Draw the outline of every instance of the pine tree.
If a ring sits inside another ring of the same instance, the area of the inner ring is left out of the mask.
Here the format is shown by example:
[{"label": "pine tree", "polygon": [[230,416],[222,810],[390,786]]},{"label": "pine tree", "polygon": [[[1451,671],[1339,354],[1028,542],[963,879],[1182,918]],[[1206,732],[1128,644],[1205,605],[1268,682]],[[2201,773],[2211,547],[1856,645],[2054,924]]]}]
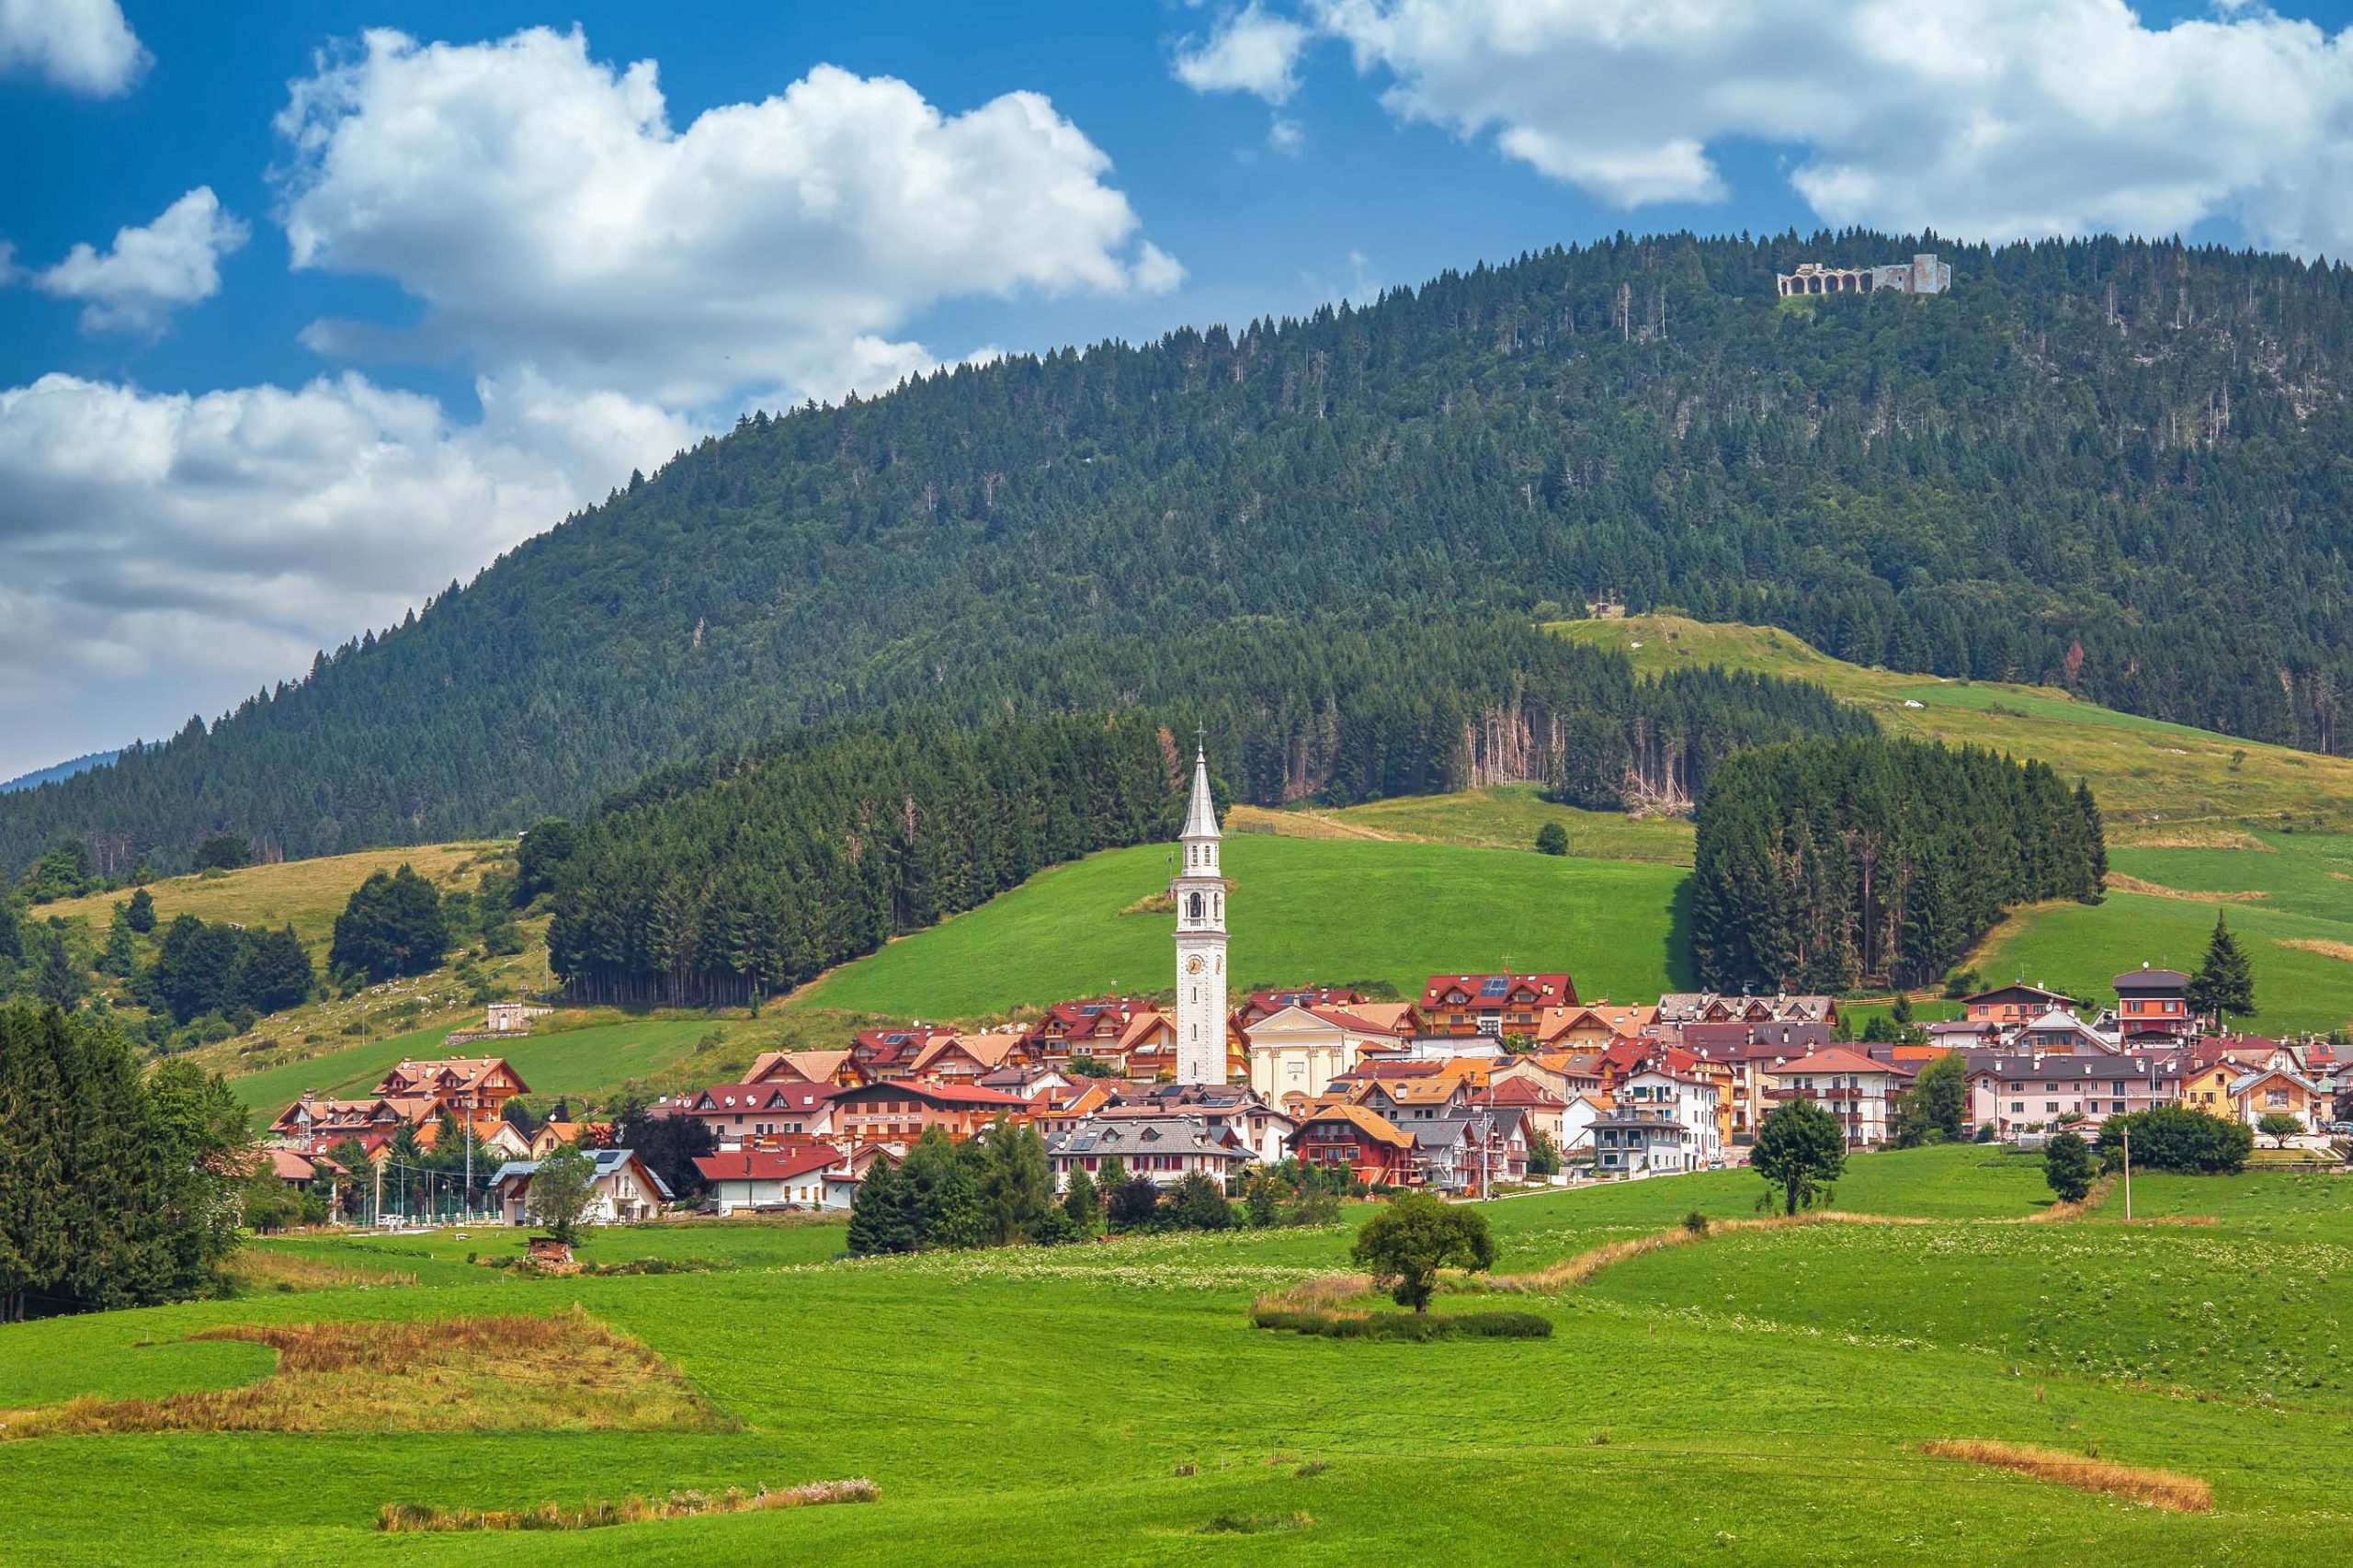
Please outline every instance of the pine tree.
[{"label": "pine tree", "polygon": [[2227,927],[2223,915],[2218,911],[2217,922],[2201,965],[2189,985],[2188,998],[2192,1012],[2214,1017],[2219,1031],[2226,1032],[2224,1020],[2229,1014],[2250,1018],[2257,1016],[2251,963]]},{"label": "pine tree", "polygon": [[152,933],[158,922],[153,896],[145,887],[136,888],[126,907],[125,919],[131,932],[143,936]]}]

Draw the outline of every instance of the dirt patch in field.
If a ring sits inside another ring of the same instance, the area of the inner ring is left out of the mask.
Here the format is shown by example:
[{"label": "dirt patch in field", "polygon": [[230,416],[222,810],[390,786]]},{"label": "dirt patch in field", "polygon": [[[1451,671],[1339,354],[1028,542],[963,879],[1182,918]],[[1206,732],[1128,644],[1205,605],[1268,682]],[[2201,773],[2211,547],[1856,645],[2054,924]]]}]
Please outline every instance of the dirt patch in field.
[{"label": "dirt patch in field", "polygon": [[2224,828],[2191,829],[2124,826],[2109,834],[2111,847],[2158,849],[2189,849],[2229,848],[2272,854],[2275,847],[2245,830]]},{"label": "dirt patch in field", "polygon": [[2280,940],[2280,945],[2347,961],[2353,961],[2353,943],[2318,938],[2288,938]]},{"label": "dirt patch in field", "polygon": [[877,1501],[881,1492],[872,1482],[859,1478],[811,1483],[775,1490],[730,1488],[719,1494],[676,1492],[661,1498],[632,1495],[618,1501],[590,1500],[577,1506],[549,1503],[526,1510],[446,1509],[428,1506],[397,1503],[388,1504],[379,1512],[378,1529],[389,1533],[530,1530],[574,1530],[711,1515]]},{"label": "dirt patch in field", "polygon": [[1923,1445],[1924,1453],[2015,1471],[2087,1492],[2123,1497],[2148,1506],[2180,1513],[2205,1513],[2211,1509],[2211,1487],[2204,1481],[2177,1472],[2126,1465],[2089,1456],[2001,1442],[1972,1440],[1938,1440]]},{"label": "dirt patch in field", "polygon": [[2105,878],[2108,890],[2204,903],[2231,903],[2257,902],[2269,898],[2268,892],[2258,891],[2200,892],[2176,889],[2112,871]]},{"label": "dirt patch in field", "polygon": [[387,1323],[358,1322],[225,1326],[199,1331],[189,1339],[241,1341],[267,1346],[278,1353],[277,1371],[255,1384],[223,1390],[193,1391],[153,1400],[85,1397],[59,1405],[0,1415],[0,1439],[126,1432],[269,1431],[710,1430],[730,1425],[680,1373],[649,1349],[576,1309],[555,1316],[489,1315]]}]

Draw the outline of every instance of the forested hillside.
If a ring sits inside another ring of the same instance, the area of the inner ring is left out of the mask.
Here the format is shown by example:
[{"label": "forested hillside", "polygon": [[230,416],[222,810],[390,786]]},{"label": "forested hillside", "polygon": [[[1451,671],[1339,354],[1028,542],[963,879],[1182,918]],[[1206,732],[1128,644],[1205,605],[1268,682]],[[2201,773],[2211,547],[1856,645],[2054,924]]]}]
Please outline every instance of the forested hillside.
[{"label": "forested hillside", "polygon": [[[1189,716],[1214,735],[1221,786],[1279,800],[1316,792],[1353,801],[1460,786],[1468,768],[1483,778],[1538,778],[1561,772],[1564,745],[1598,730],[1618,737],[1617,801],[1690,799],[1735,750],[1809,734],[1871,735],[1873,722],[1809,686],[1701,669],[1636,681],[1626,660],[1516,628],[1472,638],[1402,627],[1389,640],[1262,631],[1240,640],[1242,662],[1222,675],[1205,665],[1182,707],[952,727],[924,720],[831,725],[762,756],[712,759],[660,772],[612,798],[581,830],[548,835],[569,846],[549,876],[557,889],[551,958],[575,996],[593,1001],[741,1002],[794,986],[896,936],[982,903],[1058,861],[1173,834],[1188,760],[1176,733]],[[523,863],[538,862],[542,828],[525,839]]]},{"label": "forested hillside", "polygon": [[[2105,239],[1999,249],[1854,233],[1803,240],[1626,239],[1449,276],[1368,308],[958,369],[882,398],[752,419],[513,553],[404,626],[323,656],[309,677],[95,773],[0,801],[0,860],[15,867],[67,833],[86,837],[101,871],[176,863],[204,833],[231,828],[286,855],[519,826],[544,811],[576,809],[656,765],[743,746],[801,724],[925,700],[963,714],[1049,711],[1165,696],[1159,648],[1247,686],[1247,634],[1274,623],[1395,628],[1574,612],[1592,597],[1784,626],[1854,662],[2060,685],[2122,709],[2333,752],[2353,671],[2353,472],[2347,466],[2348,274],[2292,260]],[[1928,248],[1953,263],[1954,292],[1777,301],[1771,274],[1805,259],[1862,264]],[[1313,755],[1325,703],[1286,711],[1289,743]],[[1270,778],[1253,766],[1253,793],[1316,787],[1313,766]]]},{"label": "forested hillside", "polygon": [[1937,980],[2013,905],[2057,898],[2097,903],[2107,865],[2101,814],[2087,787],[2070,790],[2049,766],[1972,748],[1875,737],[1756,747],[1718,768],[1699,806],[1692,890],[1692,954],[1701,984],[1716,989],[1844,992],[1865,979],[1909,987]]}]

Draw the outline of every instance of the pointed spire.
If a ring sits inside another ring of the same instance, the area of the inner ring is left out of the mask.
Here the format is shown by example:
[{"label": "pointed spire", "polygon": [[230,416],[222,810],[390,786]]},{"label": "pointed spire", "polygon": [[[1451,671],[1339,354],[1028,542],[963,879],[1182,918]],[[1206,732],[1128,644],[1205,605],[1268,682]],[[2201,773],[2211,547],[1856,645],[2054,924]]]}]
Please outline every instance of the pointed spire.
[{"label": "pointed spire", "polygon": [[1216,819],[1204,745],[1197,746],[1197,756],[1189,801],[1180,837],[1187,839],[1217,839],[1222,836]]}]

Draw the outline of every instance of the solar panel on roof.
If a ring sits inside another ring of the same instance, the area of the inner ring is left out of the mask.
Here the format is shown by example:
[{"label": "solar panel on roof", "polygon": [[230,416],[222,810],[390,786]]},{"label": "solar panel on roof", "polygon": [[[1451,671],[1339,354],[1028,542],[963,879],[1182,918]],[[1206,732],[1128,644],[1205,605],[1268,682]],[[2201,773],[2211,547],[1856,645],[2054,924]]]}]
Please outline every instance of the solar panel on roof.
[{"label": "solar panel on roof", "polygon": [[1483,983],[1480,993],[1482,996],[1499,996],[1505,994],[1510,985],[1508,976],[1489,976]]}]

